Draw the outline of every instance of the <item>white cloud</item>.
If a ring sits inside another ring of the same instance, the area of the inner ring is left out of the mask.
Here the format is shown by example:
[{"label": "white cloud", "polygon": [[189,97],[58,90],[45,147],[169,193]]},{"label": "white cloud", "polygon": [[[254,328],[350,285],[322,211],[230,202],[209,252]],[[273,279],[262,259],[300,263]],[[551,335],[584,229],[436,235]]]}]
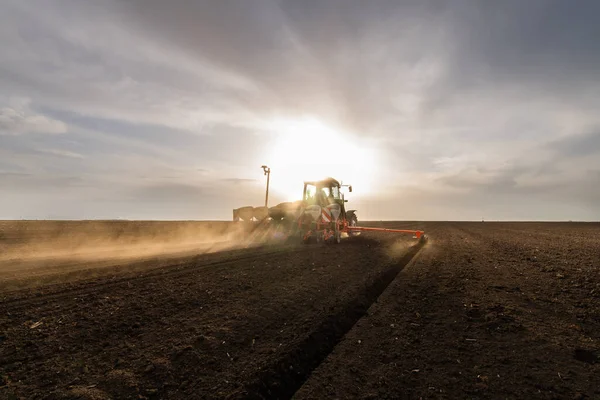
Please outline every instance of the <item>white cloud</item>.
[{"label": "white cloud", "polygon": [[84,159],[85,157],[84,155],[74,152],[65,150],[48,148],[49,149],[38,149],[39,152],[43,153],[57,156],[62,157],[72,158],[79,159]]},{"label": "white cloud", "polygon": [[[526,202],[534,193],[539,204],[552,204],[547,190],[533,191],[538,186],[562,188],[566,181],[574,184],[561,200],[568,204],[597,199],[584,191],[600,168],[598,125],[600,53],[596,52],[597,13],[582,6],[565,19],[564,6],[540,1],[526,7],[508,0],[503,6],[457,2],[451,7],[433,7],[422,2],[304,2],[261,0],[253,2],[201,2],[146,0],[87,2],[72,0],[5,0],[0,18],[0,86],[7,95],[32,98],[0,104],[0,168],[37,174],[50,170],[102,176],[108,188],[122,181],[123,187],[142,179],[146,185],[159,178],[213,189],[218,178],[254,179],[261,172],[251,170],[265,161],[265,154],[277,153],[277,141],[264,134],[274,120],[284,118],[291,124],[307,115],[367,142],[372,141],[378,153],[373,183],[379,197],[408,198],[413,187],[424,203],[430,195],[443,200],[443,191],[457,196],[456,204],[473,204],[493,193],[516,207],[537,207]],[[378,207],[382,218],[394,216],[394,206]],[[126,198],[113,207],[137,207]],[[277,186],[281,169],[274,168],[273,185]],[[179,189],[182,199],[196,192]],[[216,198],[214,209],[226,214]],[[453,214],[456,205],[439,210]],[[574,20],[581,29],[567,29]],[[64,133],[60,138],[41,133]],[[212,172],[201,174],[198,167]],[[146,194],[160,193],[161,187]]]},{"label": "white cloud", "polygon": [[28,100],[19,99],[11,101],[11,105],[0,108],[0,135],[16,135],[33,133],[48,134],[59,134],[67,132],[67,126],[63,122],[35,112],[30,109]]}]

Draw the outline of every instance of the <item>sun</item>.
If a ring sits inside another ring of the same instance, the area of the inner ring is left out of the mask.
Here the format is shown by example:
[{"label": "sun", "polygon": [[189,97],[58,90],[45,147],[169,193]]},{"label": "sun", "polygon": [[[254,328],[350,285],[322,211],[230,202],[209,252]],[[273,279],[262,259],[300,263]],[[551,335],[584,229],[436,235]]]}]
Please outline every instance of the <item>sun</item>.
[{"label": "sun", "polygon": [[301,119],[282,119],[273,121],[271,125],[272,141],[271,149],[267,158],[272,171],[271,180],[271,190],[288,201],[301,199],[303,180],[316,180],[331,176],[347,184],[351,184],[363,193],[369,190],[369,184],[373,179],[375,163],[374,151],[364,140],[332,128],[319,120],[311,118]]}]

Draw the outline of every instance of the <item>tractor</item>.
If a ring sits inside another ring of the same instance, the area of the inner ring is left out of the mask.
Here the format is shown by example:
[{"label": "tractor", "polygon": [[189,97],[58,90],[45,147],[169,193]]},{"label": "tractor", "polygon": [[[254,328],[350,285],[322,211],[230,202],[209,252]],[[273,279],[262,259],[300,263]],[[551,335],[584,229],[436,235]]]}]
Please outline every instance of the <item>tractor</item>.
[{"label": "tractor", "polygon": [[298,220],[298,230],[302,238],[303,242],[307,243],[312,241],[330,243],[340,243],[343,231],[352,235],[356,232],[349,232],[348,228],[357,226],[357,221],[356,210],[346,210],[345,203],[347,202],[342,191],[342,187],[347,187],[349,192],[352,192],[352,185],[343,185],[334,178],[327,178],[320,181],[312,181],[304,182],[303,197],[302,201],[303,211]]},{"label": "tractor", "polygon": [[330,177],[319,181],[305,181],[302,199],[298,201],[281,203],[273,207],[256,207],[248,206],[233,210],[233,220],[251,224],[251,231],[267,232],[275,238],[300,239],[305,243],[315,242],[340,244],[343,234],[354,236],[363,231],[371,231],[405,233],[411,234],[418,239],[425,239],[423,231],[366,227],[359,227],[355,210],[346,210],[343,189],[347,188],[348,192],[352,192],[352,185],[343,185],[335,179]]}]

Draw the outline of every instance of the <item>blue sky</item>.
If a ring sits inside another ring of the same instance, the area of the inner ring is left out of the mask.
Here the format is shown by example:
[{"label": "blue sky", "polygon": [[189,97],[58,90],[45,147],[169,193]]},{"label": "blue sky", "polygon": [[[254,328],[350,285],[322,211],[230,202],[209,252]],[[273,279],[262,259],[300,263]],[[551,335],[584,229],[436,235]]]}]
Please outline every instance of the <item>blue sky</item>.
[{"label": "blue sky", "polygon": [[355,186],[350,200],[362,219],[463,219],[600,220],[600,53],[598,45],[600,5],[594,1],[315,1],[148,1],[0,0],[0,218],[230,219],[232,207],[261,204],[265,184],[260,165],[267,163],[272,167],[272,204],[299,197],[303,178],[332,175]]}]

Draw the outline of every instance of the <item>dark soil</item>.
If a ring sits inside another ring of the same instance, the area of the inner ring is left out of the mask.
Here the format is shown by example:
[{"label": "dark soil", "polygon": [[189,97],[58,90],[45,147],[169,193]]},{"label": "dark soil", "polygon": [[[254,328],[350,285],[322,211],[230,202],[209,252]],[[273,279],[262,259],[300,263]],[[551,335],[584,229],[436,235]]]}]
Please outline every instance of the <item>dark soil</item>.
[{"label": "dark soil", "polygon": [[106,270],[101,276],[78,275],[68,282],[0,293],[0,398],[96,399],[151,398],[400,398],[485,399],[489,398],[600,399],[600,224],[565,223],[386,223],[372,224],[390,227],[424,228],[431,238],[424,248],[409,237],[389,234],[368,234],[336,245],[267,246],[168,260],[147,260]]},{"label": "dark soil", "polygon": [[600,399],[600,367],[598,360],[600,345],[600,224],[585,224],[465,223],[461,224],[428,224],[432,239],[415,262],[402,271],[364,318],[360,320],[296,394],[297,399],[355,398],[524,399]]},{"label": "dark soil", "polygon": [[346,240],[340,245],[274,246],[201,256],[158,268],[148,261],[148,271],[135,270],[111,276],[5,293],[0,309],[0,377],[0,395],[10,398],[89,399],[124,398],[205,398],[290,397],[303,382],[311,370],[323,360],[346,331],[350,329],[408,260],[403,256],[416,241],[406,237],[390,239],[385,236],[370,235]]}]

